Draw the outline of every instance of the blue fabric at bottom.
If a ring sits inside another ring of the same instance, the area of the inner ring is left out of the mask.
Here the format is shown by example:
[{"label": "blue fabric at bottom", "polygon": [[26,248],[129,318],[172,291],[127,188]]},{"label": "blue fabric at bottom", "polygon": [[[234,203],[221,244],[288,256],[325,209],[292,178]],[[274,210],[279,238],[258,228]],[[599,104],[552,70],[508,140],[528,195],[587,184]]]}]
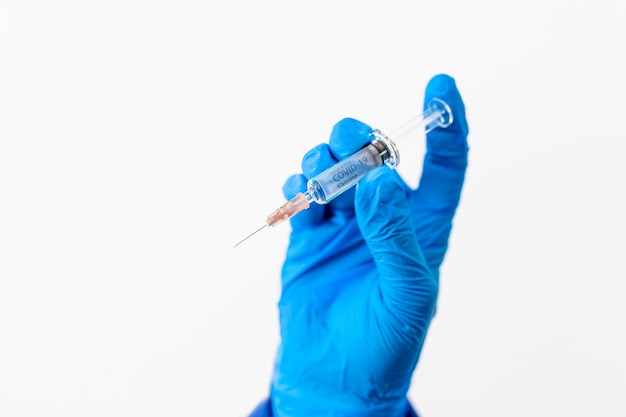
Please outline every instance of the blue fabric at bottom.
[{"label": "blue fabric at bottom", "polygon": [[[252,412],[248,417],[273,417],[273,413],[269,399],[266,399],[259,404]],[[405,417],[419,417],[415,410],[409,405],[409,408]]]},{"label": "blue fabric at bottom", "polygon": [[271,404],[269,400],[270,399],[266,399],[257,406],[252,412],[249,416],[250,417],[272,417],[273,413],[271,408]]}]

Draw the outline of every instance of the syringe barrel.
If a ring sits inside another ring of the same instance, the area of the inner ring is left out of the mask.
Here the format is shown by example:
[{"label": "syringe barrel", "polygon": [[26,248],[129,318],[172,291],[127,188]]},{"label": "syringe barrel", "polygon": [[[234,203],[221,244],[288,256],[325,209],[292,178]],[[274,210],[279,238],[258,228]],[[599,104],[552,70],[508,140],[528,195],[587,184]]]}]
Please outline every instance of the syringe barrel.
[{"label": "syringe barrel", "polygon": [[399,153],[395,143],[412,140],[417,136],[425,134],[438,127],[445,128],[453,122],[453,116],[449,106],[442,100],[434,98],[428,104],[423,112],[391,133],[392,140],[377,129],[372,132],[373,140],[366,146],[352,155],[314,177],[308,181],[306,194],[309,202],[313,201],[319,204],[326,204],[356,184],[370,170],[385,164],[395,169],[399,163]]},{"label": "syringe barrel", "polygon": [[[326,204],[355,185],[371,170],[384,164],[395,169],[399,163],[399,155],[396,143],[406,140],[414,139],[415,134],[425,134],[437,127],[445,128],[454,121],[448,104],[436,98],[430,101],[424,112],[391,133],[391,139],[376,129],[371,133],[372,141],[363,148],[312,178],[307,182],[307,190],[296,195],[268,216],[265,225],[244,239],[245,240],[267,226],[274,226],[309,208],[311,202]],[[243,240],[235,245],[236,246],[240,244]]]},{"label": "syringe barrel", "polygon": [[395,144],[378,130],[372,132],[373,139],[370,143],[360,150],[317,175],[309,180],[307,186],[307,193],[313,201],[319,204],[326,204],[356,184],[371,170],[384,164],[389,166],[395,168],[399,162],[399,154]]}]

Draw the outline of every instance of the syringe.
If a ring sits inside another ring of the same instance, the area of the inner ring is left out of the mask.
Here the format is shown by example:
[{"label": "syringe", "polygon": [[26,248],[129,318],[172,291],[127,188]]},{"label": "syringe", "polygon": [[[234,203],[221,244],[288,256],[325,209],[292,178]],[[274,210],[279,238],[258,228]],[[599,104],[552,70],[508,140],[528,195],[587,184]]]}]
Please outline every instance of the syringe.
[{"label": "syringe", "polygon": [[306,191],[297,194],[268,216],[266,222],[259,228],[234,245],[236,247],[261,230],[269,226],[274,226],[309,208],[311,203],[326,204],[356,184],[371,170],[384,164],[394,169],[398,166],[400,157],[397,144],[412,138],[416,135],[423,135],[438,127],[444,128],[449,126],[453,121],[453,115],[449,107],[443,100],[436,98],[430,101],[423,112],[395,130],[388,136],[376,129],[371,132],[371,142],[353,154],[308,180]]}]

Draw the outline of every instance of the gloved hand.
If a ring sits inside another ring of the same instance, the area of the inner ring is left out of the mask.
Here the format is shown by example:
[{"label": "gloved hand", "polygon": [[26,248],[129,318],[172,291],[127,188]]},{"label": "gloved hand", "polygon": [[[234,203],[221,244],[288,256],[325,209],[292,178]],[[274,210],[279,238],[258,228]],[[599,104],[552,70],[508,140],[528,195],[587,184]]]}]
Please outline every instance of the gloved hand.
[{"label": "gloved hand", "polygon": [[[453,79],[445,74],[431,78],[425,93],[425,103],[436,96],[450,104],[454,118],[453,124],[444,129],[435,129],[427,136],[427,149],[419,187],[414,191],[402,181],[396,172],[385,166],[374,169],[355,187],[326,205],[312,204],[311,208],[292,218],[292,233],[282,273],[282,291],[279,304],[281,344],[277,353],[270,398],[274,414],[281,417],[360,416],[402,417],[411,409],[406,396],[435,307],[438,289],[439,268],[446,251],[453,218],[459,201],[467,163],[467,127],[464,105]],[[312,149],[302,160],[303,175],[289,177],[283,189],[286,199],[304,190],[308,179],[369,143],[371,127],[353,119],[343,119],[333,129],[329,142]]]}]

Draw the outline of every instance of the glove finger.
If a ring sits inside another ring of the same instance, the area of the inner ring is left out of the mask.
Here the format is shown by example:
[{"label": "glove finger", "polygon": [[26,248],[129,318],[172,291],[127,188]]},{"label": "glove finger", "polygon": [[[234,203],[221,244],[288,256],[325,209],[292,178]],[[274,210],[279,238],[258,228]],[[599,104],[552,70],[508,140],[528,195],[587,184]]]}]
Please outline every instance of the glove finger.
[{"label": "glove finger", "polygon": [[337,162],[337,160],[332,154],[327,144],[320,144],[308,151],[304,156],[301,163],[302,172],[307,179],[309,179],[317,175]]},{"label": "glove finger", "polygon": [[[373,130],[368,125],[355,119],[349,118],[344,118],[334,125],[329,140],[329,148],[335,159],[340,160],[345,159],[363,147],[371,141],[370,135]],[[355,191],[354,186],[332,201],[329,208],[335,212],[341,211],[346,215],[352,215],[354,208],[354,199]]]},{"label": "glove finger", "polygon": [[[338,122],[332,129],[328,145],[323,144],[314,148],[305,155],[302,162],[302,167],[304,175],[309,179],[335,164],[339,161],[351,155],[365,145],[371,140],[370,135],[372,129],[365,124],[354,119],[346,118]],[[331,201],[327,206],[327,213],[330,217],[338,215],[346,216],[350,216],[354,209],[354,190],[352,187]]]},{"label": "glove finger", "polygon": [[380,299],[384,307],[383,311],[390,313],[387,318],[393,327],[405,337],[410,338],[410,342],[421,343],[433,314],[437,293],[437,284],[428,267],[419,244],[412,221],[404,187],[396,172],[385,167],[371,171],[359,184],[356,195],[356,213],[359,227],[373,257],[379,274]]},{"label": "glove finger", "polygon": [[351,155],[363,147],[371,141],[371,136],[372,128],[363,122],[350,118],[344,118],[335,125],[332,130],[329,141],[329,146],[332,153],[337,160],[343,159]]},{"label": "glove finger", "polygon": [[[329,144],[320,144],[306,153],[302,160],[302,164],[301,165],[303,173],[307,180],[312,178],[336,164],[338,161],[333,155],[328,145]],[[324,214],[319,218],[315,219],[320,222],[323,218],[332,217],[332,211],[333,205],[337,204],[340,208],[343,203],[344,206],[350,203],[349,197],[345,197],[342,199],[338,198],[334,200],[329,204],[321,204],[313,203],[312,206],[315,205],[321,207],[321,212]]]},{"label": "glove finger", "polygon": [[[318,204],[312,203],[308,209],[301,212],[290,219],[292,227],[295,231],[301,229],[319,224],[324,219],[324,207]],[[288,200],[292,199],[297,193],[306,191],[307,178],[301,174],[297,174],[289,177],[284,184],[282,190],[285,197]]]},{"label": "glove finger", "polygon": [[419,185],[416,191],[409,192],[409,200],[418,236],[429,266],[436,276],[446,250],[452,224],[452,220],[459,202],[467,165],[468,147],[467,141],[468,129],[463,101],[453,78],[443,73],[431,79],[426,89],[425,98],[425,106],[433,98],[440,98],[450,106],[454,122],[446,128],[436,128],[427,135],[427,149]]},{"label": "glove finger", "polygon": [[438,159],[453,165],[466,162],[468,149],[467,138],[469,131],[465,111],[465,107],[459,91],[453,78],[444,74],[440,74],[433,77],[429,82],[425,90],[424,108],[434,98],[439,98],[446,102],[450,107],[453,117],[453,123],[446,128],[437,128],[431,131],[427,136],[427,152]]}]

